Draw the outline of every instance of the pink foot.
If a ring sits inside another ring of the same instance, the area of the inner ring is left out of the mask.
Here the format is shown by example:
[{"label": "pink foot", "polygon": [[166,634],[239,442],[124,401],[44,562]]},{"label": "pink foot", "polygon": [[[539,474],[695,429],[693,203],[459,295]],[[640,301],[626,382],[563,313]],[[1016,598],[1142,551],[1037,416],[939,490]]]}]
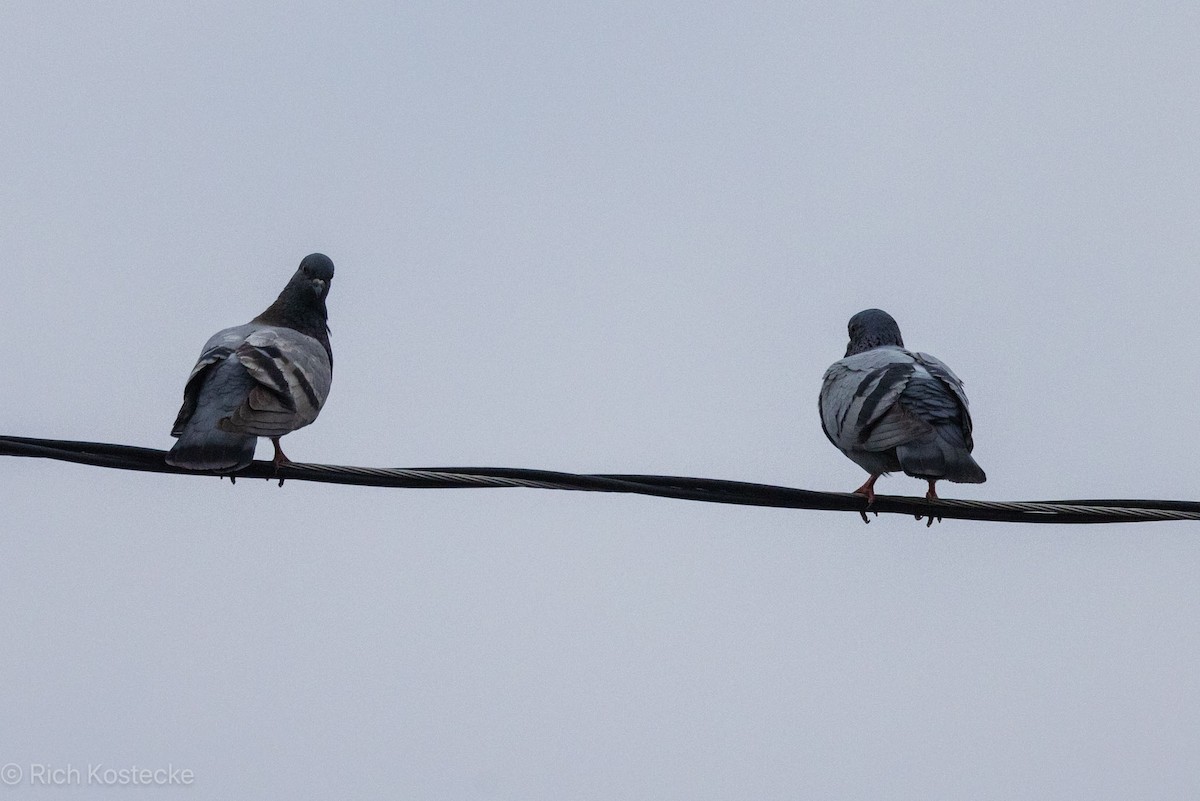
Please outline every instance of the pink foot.
[{"label": "pink foot", "polygon": [[[936,479],[927,479],[928,483],[928,490],[925,496],[927,500],[932,501],[940,500],[935,488],[936,483]],[[935,519],[934,515],[930,514],[927,521],[927,528],[932,526]],[[943,521],[941,517],[937,515],[936,520],[939,522]],[[922,519],[918,515],[917,520]]]},{"label": "pink foot", "polygon": [[[867,500],[867,508],[870,509],[874,502],[876,496],[873,488],[875,483],[881,474],[871,474],[868,480],[861,486],[857,489],[853,491],[853,494],[859,494],[865,496]],[[870,522],[868,518],[865,510],[859,512],[865,524]],[[879,514],[875,512],[876,516]]]},{"label": "pink foot", "polygon": [[[271,440],[274,447],[274,453],[273,462],[277,473],[280,466],[292,464],[291,460],[285,455],[281,448],[279,437],[272,437]],[[279,486],[282,487],[285,479],[279,478]]]},{"label": "pink foot", "polygon": [[881,474],[871,474],[868,480],[860,487],[853,491],[853,494],[859,494],[864,495],[867,499],[869,507],[874,501],[876,496],[873,488],[875,483]]}]

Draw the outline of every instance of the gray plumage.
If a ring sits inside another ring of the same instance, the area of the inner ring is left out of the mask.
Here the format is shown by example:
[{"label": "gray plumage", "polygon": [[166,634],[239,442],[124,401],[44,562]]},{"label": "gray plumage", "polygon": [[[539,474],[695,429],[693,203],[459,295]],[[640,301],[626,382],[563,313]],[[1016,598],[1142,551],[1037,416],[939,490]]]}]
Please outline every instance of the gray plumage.
[{"label": "gray plumage", "polygon": [[166,458],[168,464],[189,469],[211,471],[235,471],[250,464],[259,435],[273,439],[276,464],[288,461],[279,446],[279,438],[314,421],[328,396],[332,378],[332,354],[328,336],[326,300],[334,270],[332,262],[322,254],[309,254],[274,303],[251,322],[222,330],[208,340],[187,381],[183,403],[171,432],[178,440]]},{"label": "gray plumage", "polygon": [[972,423],[962,382],[944,363],[929,355],[905,350],[898,326],[890,314],[871,308],[851,317],[846,357],[834,363],[826,372],[818,401],[823,428],[830,441],[872,477],[857,491],[873,499],[873,483],[880,475],[899,470],[930,482],[927,497],[936,498],[934,482],[944,479],[961,483],[983,483],[987,476],[973,458]]}]

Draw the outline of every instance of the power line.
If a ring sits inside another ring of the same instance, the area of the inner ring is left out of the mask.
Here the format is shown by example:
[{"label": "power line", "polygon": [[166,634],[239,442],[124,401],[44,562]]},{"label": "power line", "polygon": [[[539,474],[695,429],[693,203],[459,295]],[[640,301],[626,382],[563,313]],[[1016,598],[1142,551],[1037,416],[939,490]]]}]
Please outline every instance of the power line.
[{"label": "power line", "polygon": [[[693,501],[784,508],[853,512],[866,516],[866,500],[853,493],[833,493],[734,481],[672,476],[617,474],[583,474],[531,469],[470,467],[419,468],[373,468],[292,463],[276,469],[272,462],[256,461],[236,474],[236,478],[280,479],[391,488],[496,488],[511,487],[637,494]],[[1075,500],[1024,502],[1003,502],[942,499],[933,502],[923,498],[878,495],[869,512],[1000,522],[1069,524],[1200,520],[1200,502],[1143,500]],[[53,459],[98,467],[170,474],[207,475],[165,464],[165,451],[124,445],[32,438],[0,435],[0,455]]]}]

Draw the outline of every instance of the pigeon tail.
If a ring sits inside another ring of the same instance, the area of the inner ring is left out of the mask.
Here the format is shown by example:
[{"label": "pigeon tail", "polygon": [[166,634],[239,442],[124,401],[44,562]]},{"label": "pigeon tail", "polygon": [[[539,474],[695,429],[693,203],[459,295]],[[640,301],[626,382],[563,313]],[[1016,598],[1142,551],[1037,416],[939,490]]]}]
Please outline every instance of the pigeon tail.
[{"label": "pigeon tail", "polygon": [[186,469],[212,471],[237,470],[248,466],[252,461],[258,436],[226,429],[222,422],[228,419],[256,383],[234,355],[230,355],[205,369],[194,405],[185,400],[184,408],[173,432],[179,438],[165,459],[168,464]]},{"label": "pigeon tail", "polygon": [[957,483],[985,483],[986,474],[972,456],[960,428],[953,424],[937,425],[929,435],[897,447],[896,452],[901,468],[907,475],[928,480],[947,480]]},{"label": "pigeon tail", "polygon": [[190,426],[183,433],[165,458],[167,464],[186,469],[208,471],[239,470],[249,465],[253,459],[257,437],[230,433],[218,430],[198,430]]}]

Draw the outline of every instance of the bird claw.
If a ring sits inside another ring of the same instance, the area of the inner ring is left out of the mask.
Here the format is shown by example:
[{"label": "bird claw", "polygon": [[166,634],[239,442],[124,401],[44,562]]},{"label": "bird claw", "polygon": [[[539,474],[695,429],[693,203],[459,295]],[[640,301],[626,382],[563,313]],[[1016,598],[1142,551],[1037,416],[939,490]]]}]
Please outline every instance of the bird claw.
[{"label": "bird claw", "polygon": [[[279,468],[284,465],[292,465],[291,461],[281,449],[280,442],[278,437],[272,437],[271,440],[275,451],[273,460],[276,476],[278,478]],[[278,486],[282,487],[285,479],[280,476]]]},{"label": "bird claw", "polygon": [[[851,493],[864,496],[867,502],[865,509],[859,512],[865,524],[869,524],[869,520],[867,516],[867,511],[873,511],[871,508],[875,501],[876,495],[873,488],[875,482],[880,476],[876,474],[872,474],[864,484]],[[877,518],[879,512],[873,512]]]},{"label": "bird claw", "polygon": [[[932,502],[936,502],[940,500],[936,492],[936,480],[928,480],[928,490],[925,496],[926,500]],[[935,514],[931,511],[928,515],[926,526],[928,529],[932,526],[935,519]],[[926,515],[914,515],[918,521],[926,517]],[[942,522],[942,516],[936,515],[937,522]]]}]

